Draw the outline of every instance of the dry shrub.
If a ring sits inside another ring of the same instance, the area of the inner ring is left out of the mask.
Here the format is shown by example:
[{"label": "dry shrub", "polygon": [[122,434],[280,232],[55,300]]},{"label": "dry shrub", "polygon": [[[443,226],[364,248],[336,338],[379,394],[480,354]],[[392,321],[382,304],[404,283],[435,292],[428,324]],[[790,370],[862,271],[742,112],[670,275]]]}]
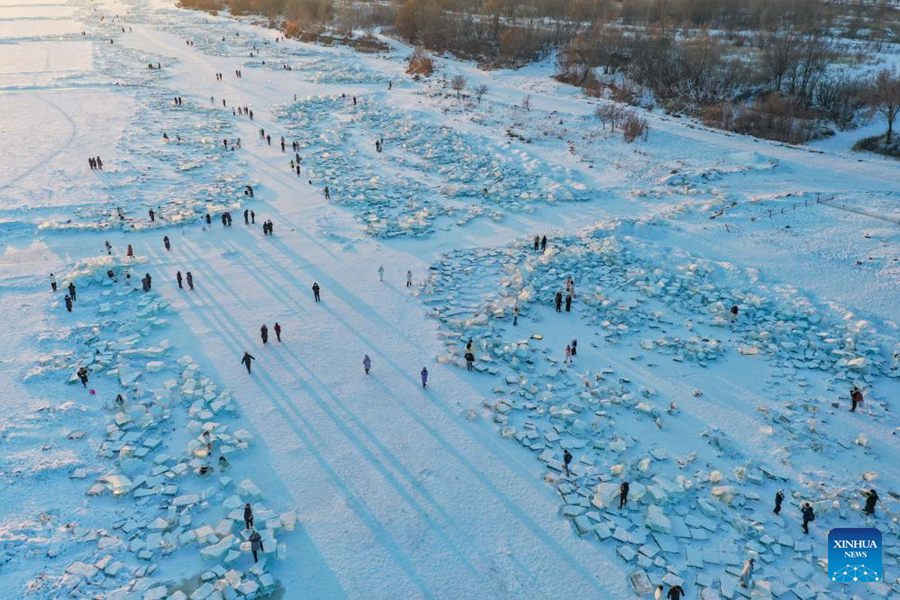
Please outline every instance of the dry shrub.
[{"label": "dry shrub", "polygon": [[303,31],[298,21],[294,20],[287,20],[283,26],[283,31],[286,37],[290,38],[294,38],[298,37]]},{"label": "dry shrub", "polygon": [[183,8],[207,11],[208,12],[215,14],[225,8],[225,3],[221,0],[178,0],[177,5]]},{"label": "dry shrub", "polygon": [[406,71],[407,74],[414,75],[430,76],[434,71],[434,63],[432,58],[421,48],[416,48],[410,57]]},{"label": "dry shrub", "polygon": [[626,143],[631,143],[640,138],[646,140],[648,132],[648,126],[647,122],[644,118],[640,117],[633,111],[627,111],[624,116],[622,128],[623,132],[623,138]]},{"label": "dry shrub", "polygon": [[703,107],[700,115],[700,119],[702,123],[708,126],[728,130],[732,129],[734,121],[734,107],[730,104],[723,103],[719,104],[715,104]]},{"label": "dry shrub", "polygon": [[759,137],[791,143],[800,143],[810,140],[816,129],[816,121],[814,113],[808,108],[790,98],[777,93],[773,93],[764,97],[758,98],[752,106],[743,108],[733,121],[733,131]]}]

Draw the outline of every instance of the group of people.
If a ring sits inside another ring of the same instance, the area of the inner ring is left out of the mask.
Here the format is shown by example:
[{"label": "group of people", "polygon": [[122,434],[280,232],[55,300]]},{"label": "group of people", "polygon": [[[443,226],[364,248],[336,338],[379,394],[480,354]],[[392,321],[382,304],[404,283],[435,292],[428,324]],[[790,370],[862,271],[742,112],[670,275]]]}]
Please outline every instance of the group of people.
[{"label": "group of people", "polygon": [[[65,305],[68,312],[72,312],[73,304],[77,297],[75,282],[69,282],[67,289],[68,292],[64,298]],[[56,292],[58,288],[57,281],[54,274],[50,272],[50,284],[52,292]]]},{"label": "group of people", "polygon": [[182,273],[179,269],[176,274],[176,279],[179,289],[183,289],[183,280],[187,283],[189,290],[193,290],[194,288],[192,273],[189,271],[186,272],[183,279]]},{"label": "group of people", "polygon": [[[268,332],[268,328],[266,324],[263,324],[260,329],[260,333],[263,344],[267,344],[269,335]],[[276,337],[277,341],[281,343],[281,334],[282,328],[280,324],[276,321],[273,327]]]},{"label": "group of people", "polygon": [[249,502],[245,504],[243,515],[246,530],[251,532],[248,540],[251,546],[251,552],[253,556],[254,563],[258,562],[259,553],[265,551],[262,537],[258,531],[254,528],[254,517],[251,505]]},{"label": "group of people", "polygon": [[89,165],[91,170],[103,170],[103,163],[100,157],[96,156],[97,157],[89,157],[88,162],[89,160]]}]

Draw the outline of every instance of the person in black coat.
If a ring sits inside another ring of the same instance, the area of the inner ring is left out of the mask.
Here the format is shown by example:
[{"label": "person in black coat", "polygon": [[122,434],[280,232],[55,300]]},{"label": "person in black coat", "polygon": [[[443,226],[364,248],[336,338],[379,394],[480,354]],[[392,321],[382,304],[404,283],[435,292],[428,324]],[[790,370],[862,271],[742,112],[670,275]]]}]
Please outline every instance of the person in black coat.
[{"label": "person in black coat", "polygon": [[565,298],[565,309],[566,313],[571,311],[572,301],[572,297],[570,293],[567,293],[566,297]]},{"label": "person in black coat", "polygon": [[566,476],[570,476],[569,466],[573,458],[571,454],[568,449],[564,449],[563,462]]},{"label": "person in black coat", "polygon": [[72,306],[73,306],[71,298],[69,295],[66,295],[64,299],[65,305],[68,312],[72,312]]},{"label": "person in black coat", "polygon": [[180,270],[176,272],[176,278],[179,289],[183,289],[182,278],[182,274]]},{"label": "person in black coat", "polygon": [[245,352],[241,360],[241,364],[244,364],[249,375],[251,372],[251,362],[256,359],[246,351]]},{"label": "person in black coat", "polygon": [[681,586],[677,585],[671,587],[666,597],[670,600],[681,600],[685,593]]},{"label": "person in black coat", "polygon": [[258,531],[254,530],[249,539],[254,560],[254,562],[258,562],[258,553],[265,550],[261,536]]},{"label": "person in black coat", "polygon": [[170,252],[170,240],[168,236],[164,236],[163,240],[165,249]]},{"label": "person in black coat", "polygon": [[320,288],[318,283],[316,282],[315,281],[312,287],[312,290],[314,294],[314,298],[315,302],[319,302],[320,300]]},{"label": "person in black coat", "polygon": [[863,511],[865,515],[875,515],[875,510],[876,504],[879,498],[879,497],[875,489],[871,489],[869,492],[865,493],[866,499],[865,507]]},{"label": "person in black coat", "polygon": [[555,301],[556,312],[561,312],[562,299],[562,295],[561,291],[556,292]]},{"label": "person in black coat", "polygon": [[263,324],[260,329],[261,338],[263,344],[266,344],[268,340],[268,330],[267,325]]},{"label": "person in black coat", "polygon": [[76,291],[76,287],[73,282],[70,282],[68,286],[69,295],[71,299],[73,302],[77,300]]},{"label": "person in black coat", "polygon": [[77,375],[85,388],[88,381],[88,373],[87,369],[82,365],[77,371]]},{"label": "person in black coat", "polygon": [[775,504],[773,512],[777,515],[780,514],[781,509],[783,500],[784,500],[785,496],[782,490],[778,490],[775,495]]},{"label": "person in black coat", "polygon": [[186,275],[186,280],[190,290],[194,290],[193,279],[191,272],[187,272]]},{"label": "person in black coat", "polygon": [[620,484],[620,502],[619,507],[620,509],[624,508],[627,504],[628,497],[630,486],[629,482],[625,481]]},{"label": "person in black coat", "polygon": [[808,502],[803,504],[801,511],[803,520],[802,525],[805,534],[809,534],[808,525],[809,523],[815,520],[815,516],[813,506]]},{"label": "person in black coat", "polygon": [[249,530],[253,528],[254,518],[252,510],[250,503],[246,503],[244,509],[243,516],[245,524],[245,529]]}]

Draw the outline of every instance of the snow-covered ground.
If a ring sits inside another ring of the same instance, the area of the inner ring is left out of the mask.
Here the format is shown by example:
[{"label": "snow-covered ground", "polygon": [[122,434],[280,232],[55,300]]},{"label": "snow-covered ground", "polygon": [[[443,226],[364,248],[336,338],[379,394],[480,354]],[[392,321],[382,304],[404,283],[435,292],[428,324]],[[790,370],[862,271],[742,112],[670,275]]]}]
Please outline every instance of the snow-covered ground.
[{"label": "snow-covered ground", "polygon": [[[805,148],[754,140],[650,112],[648,140],[627,144],[592,118],[597,103],[550,79],[551,64],[485,74],[468,63],[439,58],[436,76],[415,82],[403,73],[409,49],[391,41],[391,52],[374,55],[285,41],[251,22],[177,9],[166,0],[0,1],[0,316],[7,325],[0,368],[0,598],[225,598],[266,596],[290,598],[631,598],[680,583],[691,598],[898,596],[900,490],[897,353],[900,349],[900,171],[895,160],[848,154],[849,139]],[[829,582],[826,541],[829,528],[877,525],[885,535],[886,581],[863,587]],[[266,551],[254,567],[241,506],[251,502]],[[447,80],[458,73],[489,90],[481,101],[450,91]],[[737,586],[737,574],[746,558],[757,558],[753,592]],[[875,486],[881,497],[876,517],[861,514],[861,491]],[[799,505],[808,500],[817,511],[808,536],[800,528]],[[572,310],[554,311],[554,298],[573,278]],[[866,394],[860,411],[848,412],[852,384]],[[629,505],[619,510],[619,484],[631,482]],[[780,517],[771,512],[778,488],[788,496]],[[71,313],[62,300],[70,281],[78,289]],[[469,373],[462,357],[471,338],[476,362]],[[193,276],[194,290],[176,285],[177,271]],[[250,375],[239,362],[245,350],[256,358]],[[548,236],[547,250],[533,250],[535,234]],[[577,338],[577,354],[565,365],[565,347]],[[561,465],[564,449],[574,455],[568,476]],[[89,169],[90,156],[102,156],[103,170]],[[89,372],[86,387],[74,375],[83,365]]]}]

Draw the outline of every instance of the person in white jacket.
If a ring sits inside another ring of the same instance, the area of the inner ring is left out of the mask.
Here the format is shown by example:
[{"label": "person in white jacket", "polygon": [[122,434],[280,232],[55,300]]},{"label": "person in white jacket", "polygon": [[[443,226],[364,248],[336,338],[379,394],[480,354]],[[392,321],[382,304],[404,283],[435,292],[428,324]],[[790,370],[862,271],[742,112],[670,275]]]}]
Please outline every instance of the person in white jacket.
[{"label": "person in white jacket", "polygon": [[740,575],[740,583],[741,587],[746,588],[750,587],[751,579],[753,571],[754,565],[754,558],[749,558],[744,564],[743,568]]}]

